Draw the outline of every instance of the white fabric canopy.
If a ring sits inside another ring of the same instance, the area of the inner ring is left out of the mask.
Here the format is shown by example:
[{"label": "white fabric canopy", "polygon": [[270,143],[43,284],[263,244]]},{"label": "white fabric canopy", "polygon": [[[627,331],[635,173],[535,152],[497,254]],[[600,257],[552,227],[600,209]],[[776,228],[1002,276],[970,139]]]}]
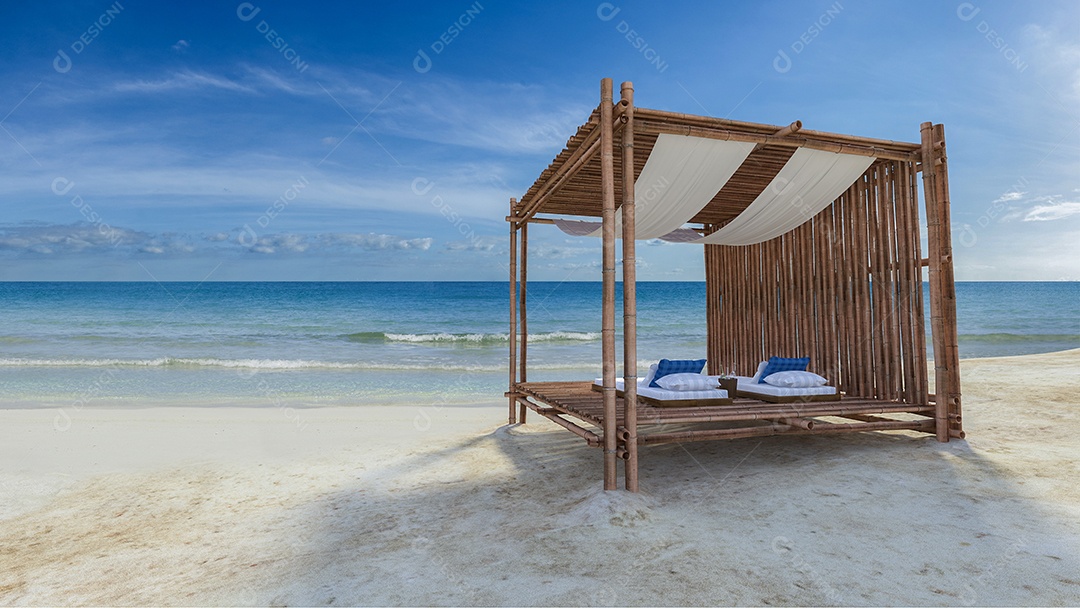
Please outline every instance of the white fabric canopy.
[{"label": "white fabric canopy", "polygon": [[[650,155],[635,183],[635,238],[648,239],[661,237],[677,229],[691,219],[713,198],[754,149],[754,144],[668,134],[660,134]],[[575,236],[602,236],[602,222],[596,222],[556,219],[555,223],[563,232]],[[621,237],[621,213],[616,218],[616,235]]]},{"label": "white fabric canopy", "polygon": [[705,237],[700,237],[695,241],[706,244],[747,245],[769,240],[797,228],[829,205],[860,177],[875,159],[868,157],[801,148],[796,151],[770,184],[743,212],[721,229]]},{"label": "white fabric canopy", "polygon": [[[757,198],[733,220],[713,234],[703,237],[694,230],[680,227],[691,219],[714,198],[754,148],[754,144],[666,134],[661,134],[635,184],[635,235],[637,239],[659,238],[671,242],[736,245],[747,245],[766,241],[786,233],[804,223],[830,204],[865,172],[875,158],[799,148]],[[574,236],[602,236],[602,222],[555,219],[554,223],[565,233]],[[621,237],[621,213],[616,218],[616,235]]]}]

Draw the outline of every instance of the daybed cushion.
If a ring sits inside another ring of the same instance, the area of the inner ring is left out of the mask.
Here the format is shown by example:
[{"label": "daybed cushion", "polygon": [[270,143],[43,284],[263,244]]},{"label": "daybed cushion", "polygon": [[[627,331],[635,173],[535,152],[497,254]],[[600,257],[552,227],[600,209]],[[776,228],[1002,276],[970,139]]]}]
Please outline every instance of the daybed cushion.
[{"label": "daybed cushion", "polygon": [[661,388],[657,381],[661,378],[667,375],[681,373],[689,373],[700,374],[706,363],[706,359],[694,360],[675,360],[661,359],[658,364],[656,374],[648,386],[654,388]]},{"label": "daybed cushion", "polygon": [[676,374],[669,374],[657,380],[657,384],[664,389],[678,391],[695,390],[706,390],[718,388],[718,382],[705,375],[698,373],[680,373]]},{"label": "daybed cushion", "polygon": [[780,387],[769,384],[755,382],[753,378],[748,377],[738,376],[737,383],[738,390],[753,393],[763,394],[778,397],[794,397],[812,395],[835,395],[839,393],[836,388],[831,386],[821,386],[800,388]]},{"label": "daybed cushion", "polygon": [[803,371],[784,371],[772,374],[766,377],[763,381],[767,384],[780,387],[799,388],[822,386],[827,383],[827,379],[811,372]]},{"label": "daybed cushion", "polygon": [[764,383],[764,379],[777,372],[790,371],[805,371],[809,363],[809,357],[795,358],[770,357],[768,364],[761,374],[758,378],[758,383]]},{"label": "daybed cushion", "polygon": [[[716,388],[708,390],[693,391],[689,390],[679,391],[669,390],[661,388],[653,388],[646,386],[640,379],[638,385],[637,394],[646,397],[661,401],[688,400],[721,399],[728,398],[729,396],[726,390]],[[617,390],[623,390],[624,382],[622,379],[617,379],[616,384]],[[595,379],[593,383],[601,387],[603,383],[602,379]]]}]

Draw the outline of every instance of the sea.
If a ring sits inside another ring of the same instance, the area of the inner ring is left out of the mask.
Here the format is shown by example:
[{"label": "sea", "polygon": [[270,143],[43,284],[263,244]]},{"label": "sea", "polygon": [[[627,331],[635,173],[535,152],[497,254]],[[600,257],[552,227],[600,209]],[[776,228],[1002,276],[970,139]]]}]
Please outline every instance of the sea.
[{"label": "sea", "polygon": [[[193,283],[109,282],[0,282],[0,407],[57,407],[73,412],[84,408],[174,406],[214,407],[225,405],[290,408],[379,404],[461,405],[500,402],[508,380],[508,285],[503,282],[222,282]],[[1080,348],[1080,282],[963,282],[957,284],[960,353],[963,358],[1021,355]],[[529,380],[589,379],[600,375],[601,284],[589,282],[529,282]],[[704,358],[706,345],[705,286],[700,282],[638,283],[639,358],[644,364],[662,358]]]}]

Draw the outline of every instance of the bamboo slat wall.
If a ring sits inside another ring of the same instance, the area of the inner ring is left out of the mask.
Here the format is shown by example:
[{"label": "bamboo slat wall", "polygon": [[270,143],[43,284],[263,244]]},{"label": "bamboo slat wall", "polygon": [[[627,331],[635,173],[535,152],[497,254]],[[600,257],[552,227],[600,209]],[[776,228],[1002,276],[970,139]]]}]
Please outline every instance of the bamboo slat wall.
[{"label": "bamboo slat wall", "polygon": [[810,368],[850,396],[928,404],[927,378],[916,169],[910,161],[882,160],[873,164],[835,203],[798,228],[776,239],[750,246],[705,245],[709,371],[714,374],[734,370],[741,375],[753,375],[759,362],[771,356],[810,356]]}]

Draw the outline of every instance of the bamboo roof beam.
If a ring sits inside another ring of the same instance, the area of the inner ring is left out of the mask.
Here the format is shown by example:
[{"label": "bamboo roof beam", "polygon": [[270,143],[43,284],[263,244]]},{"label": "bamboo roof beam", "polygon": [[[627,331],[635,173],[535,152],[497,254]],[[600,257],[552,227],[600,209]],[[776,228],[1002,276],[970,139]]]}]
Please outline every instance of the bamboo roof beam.
[{"label": "bamboo roof beam", "polygon": [[644,120],[639,120],[637,129],[642,133],[672,134],[730,141],[735,141],[792,147],[802,147],[830,152],[873,157],[892,160],[911,161],[919,157],[919,152],[903,152],[851,143],[835,142],[811,139],[802,131],[803,137],[767,135],[746,133],[700,126],[683,125]]}]

